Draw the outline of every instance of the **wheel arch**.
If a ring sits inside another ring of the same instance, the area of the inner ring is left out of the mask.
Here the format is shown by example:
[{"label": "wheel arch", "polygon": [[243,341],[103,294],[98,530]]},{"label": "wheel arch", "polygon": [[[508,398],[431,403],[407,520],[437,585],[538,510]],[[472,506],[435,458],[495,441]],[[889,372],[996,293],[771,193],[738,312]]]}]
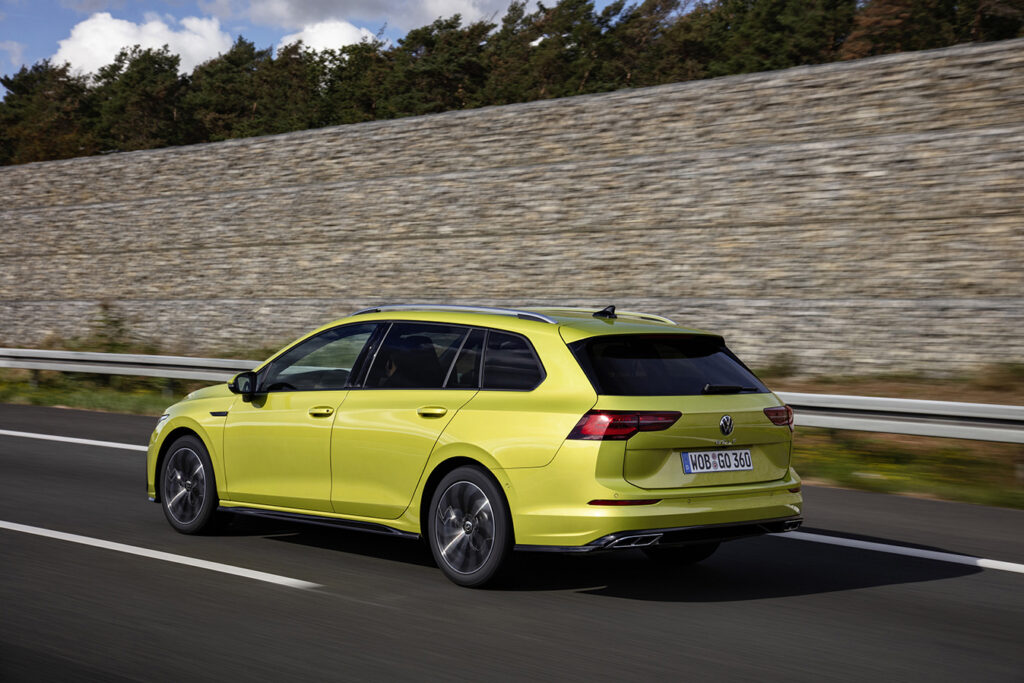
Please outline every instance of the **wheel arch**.
[{"label": "wheel arch", "polygon": [[[154,475],[154,485],[155,491],[154,502],[161,502],[159,479],[163,462],[171,445],[178,439],[184,436],[191,436],[197,438],[207,450],[207,456],[212,458],[213,451],[211,449],[209,444],[198,431],[188,426],[177,426],[170,431],[162,440],[155,464]],[[216,468],[213,473],[215,486],[217,482]]]},{"label": "wheel arch", "polygon": [[426,539],[427,535],[426,521],[428,517],[428,508],[439,483],[448,473],[462,466],[471,466],[480,470],[491,479],[504,498],[509,517],[508,522],[515,544],[515,523],[508,489],[509,485],[507,481],[503,482],[501,477],[497,476],[495,472],[480,460],[466,455],[454,455],[436,464],[427,477],[421,492],[419,506],[419,518],[418,522],[421,538]]}]

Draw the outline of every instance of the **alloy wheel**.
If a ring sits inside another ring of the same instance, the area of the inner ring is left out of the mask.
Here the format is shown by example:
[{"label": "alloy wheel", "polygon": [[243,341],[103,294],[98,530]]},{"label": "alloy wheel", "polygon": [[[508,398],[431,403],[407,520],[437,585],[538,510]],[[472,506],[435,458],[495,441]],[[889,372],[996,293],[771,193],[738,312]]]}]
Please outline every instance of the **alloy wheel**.
[{"label": "alloy wheel", "polygon": [[434,528],[434,541],[442,559],[453,571],[462,574],[471,574],[484,566],[491,554],[494,545],[495,519],[491,503],[482,489],[473,483],[466,481],[457,481],[449,486],[440,497],[435,509],[437,519]]}]

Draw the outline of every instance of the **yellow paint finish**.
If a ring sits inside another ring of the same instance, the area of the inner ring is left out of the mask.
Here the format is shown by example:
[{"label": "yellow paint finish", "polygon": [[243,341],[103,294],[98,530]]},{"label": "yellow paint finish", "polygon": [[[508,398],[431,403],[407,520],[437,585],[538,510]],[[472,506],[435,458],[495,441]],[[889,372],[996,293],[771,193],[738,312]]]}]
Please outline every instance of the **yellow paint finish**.
[{"label": "yellow paint finish", "polygon": [[337,413],[331,438],[331,453],[333,489],[332,500],[334,512],[385,519],[397,519],[408,506],[434,445],[442,431],[464,404],[476,394],[476,390],[407,390],[362,389],[353,391]]},{"label": "yellow paint finish", "polygon": [[272,392],[255,398],[252,402],[236,401],[229,411],[224,432],[224,459],[228,482],[227,498],[231,500],[318,511],[331,511],[331,460],[330,456],[333,415],[317,416],[309,414],[311,409],[328,407],[337,412],[349,391]]}]

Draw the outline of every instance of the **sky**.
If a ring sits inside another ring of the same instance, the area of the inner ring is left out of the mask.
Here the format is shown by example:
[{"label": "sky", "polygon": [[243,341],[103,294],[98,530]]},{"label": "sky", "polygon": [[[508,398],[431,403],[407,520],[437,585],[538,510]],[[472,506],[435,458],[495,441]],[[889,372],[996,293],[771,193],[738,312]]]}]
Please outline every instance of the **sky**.
[{"label": "sky", "polygon": [[510,0],[37,0],[0,0],[0,74],[11,74],[46,58],[60,63],[67,61],[81,73],[90,73],[111,62],[119,50],[136,44],[157,49],[166,43],[172,52],[180,55],[182,72],[190,72],[195,66],[226,51],[240,34],[256,44],[257,48],[278,47],[300,39],[315,49],[354,43],[382,31],[385,38],[395,42],[409,30],[459,12],[466,21],[501,18]]}]

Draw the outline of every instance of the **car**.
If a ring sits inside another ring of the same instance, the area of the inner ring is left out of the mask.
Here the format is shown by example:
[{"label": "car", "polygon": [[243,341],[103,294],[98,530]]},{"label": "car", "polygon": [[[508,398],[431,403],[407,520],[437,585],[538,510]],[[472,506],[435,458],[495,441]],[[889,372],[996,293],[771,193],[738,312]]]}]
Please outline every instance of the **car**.
[{"label": "car", "polygon": [[590,553],[638,548],[655,561],[682,566],[707,559],[722,541],[796,529],[802,521],[801,481],[791,465],[793,414],[727,347],[720,335],[679,326],[663,316],[603,309],[553,308],[516,309],[431,305],[381,305],[332,322],[290,344],[255,369],[237,374],[230,382],[197,390],[162,414],[147,447],[147,488],[173,528],[185,534],[208,532],[227,513],[309,522],[425,540],[440,570],[459,586],[483,586],[500,574],[513,551]]}]

